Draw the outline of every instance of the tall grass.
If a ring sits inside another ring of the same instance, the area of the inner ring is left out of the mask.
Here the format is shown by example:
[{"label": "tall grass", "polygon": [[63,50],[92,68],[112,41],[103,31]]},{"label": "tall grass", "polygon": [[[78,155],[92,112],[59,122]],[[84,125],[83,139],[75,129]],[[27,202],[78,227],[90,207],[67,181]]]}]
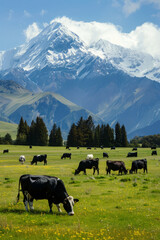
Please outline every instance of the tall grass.
[{"label": "tall grass", "polygon": [[[27,146],[6,146],[0,145],[0,239],[24,239],[28,240],[55,239],[114,239],[132,240],[140,239],[149,240],[153,239],[157,240],[160,239],[160,210],[159,206],[160,192],[160,165],[159,148],[157,156],[151,156],[151,149],[138,149],[138,158],[127,158],[127,153],[132,150],[128,148],[118,148],[115,150],[106,149],[88,150],[85,148],[67,150],[63,147],[34,147],[31,149]],[[44,200],[34,201],[34,212],[26,212],[23,203],[23,197],[21,192],[20,203],[16,204],[16,198],[18,191],[18,181],[20,176],[27,173],[32,174],[50,175],[60,177],[64,182],[67,190],[69,194],[80,200],[74,207],[75,216],[68,216],[62,206],[63,213],[57,213],[57,208],[53,205],[53,214],[49,213],[48,201]],[[110,160],[124,160],[127,169],[130,169],[132,160],[140,158],[147,157],[148,165],[148,174],[144,174],[140,169],[137,174],[118,175],[118,172],[111,172],[111,175],[106,175],[106,159],[102,158],[103,151],[108,152]],[[75,176],[74,171],[78,166],[79,161],[86,158],[87,153],[93,153],[95,157],[99,157],[100,161],[100,175],[92,175],[93,170],[87,170],[87,175],[80,174]],[[37,165],[30,165],[31,160],[35,154],[42,154],[47,153],[48,165],[44,166],[42,162]],[[72,152],[72,159],[65,159],[61,160],[61,155],[65,152]],[[18,160],[21,154],[25,155],[26,161],[24,165],[21,165]],[[3,154],[2,149],[9,148],[9,153]]]}]

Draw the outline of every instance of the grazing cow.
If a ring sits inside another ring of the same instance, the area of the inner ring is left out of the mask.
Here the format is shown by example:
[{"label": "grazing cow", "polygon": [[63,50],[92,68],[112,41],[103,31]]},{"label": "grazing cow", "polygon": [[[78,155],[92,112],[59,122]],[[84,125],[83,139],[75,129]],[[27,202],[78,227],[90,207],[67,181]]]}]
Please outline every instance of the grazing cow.
[{"label": "grazing cow", "polygon": [[22,154],[19,158],[19,162],[22,164],[24,164],[25,160],[25,156],[23,155]]},{"label": "grazing cow", "polygon": [[145,174],[145,170],[147,174],[147,160],[145,159],[139,159],[141,160],[136,160],[132,162],[132,167],[131,165],[130,173],[136,172],[136,174],[138,169],[143,169]]},{"label": "grazing cow", "polygon": [[157,155],[157,151],[152,151],[152,154],[150,155]]},{"label": "grazing cow", "polygon": [[31,160],[31,164],[32,166],[35,162],[35,165],[37,165],[37,162],[41,162],[44,161],[44,165],[47,165],[47,155],[45,154],[43,155],[36,155],[34,156],[32,162]]},{"label": "grazing cow", "polygon": [[137,151],[137,147],[135,147],[131,150],[133,151]]},{"label": "grazing cow", "polygon": [[65,158],[63,159],[70,158],[71,160],[71,153],[63,153],[63,156],[62,154],[61,159]]},{"label": "grazing cow", "polygon": [[5,149],[4,151],[3,149],[3,155],[5,153],[9,153],[9,149]]},{"label": "grazing cow", "polygon": [[111,150],[115,150],[115,146],[113,146],[112,145]]},{"label": "grazing cow", "polygon": [[29,148],[32,149],[32,145],[30,145]]},{"label": "grazing cow", "polygon": [[152,149],[156,149],[156,147],[154,146],[152,147],[150,148]]},{"label": "grazing cow", "polygon": [[127,156],[128,157],[137,157],[137,152],[129,152]]},{"label": "grazing cow", "polygon": [[103,153],[103,157],[107,157],[108,158],[109,157],[108,153],[104,152]]},{"label": "grazing cow", "polygon": [[91,160],[93,159],[93,154],[88,154],[86,159]]},{"label": "grazing cow", "polygon": [[99,174],[99,158],[95,158],[97,159],[88,160],[84,160],[80,161],[78,168],[75,170],[75,175],[79,174],[82,170],[84,173],[85,175],[86,173],[86,169],[92,169],[93,167],[93,173],[94,175],[96,170],[97,170],[97,174]]},{"label": "grazing cow", "polygon": [[91,147],[87,147],[87,150],[91,149]]},{"label": "grazing cow", "polygon": [[125,175],[126,174],[127,174],[128,171],[127,170],[123,161],[113,161],[107,160],[106,163],[107,167],[106,170],[107,174],[109,173],[110,175],[111,170],[115,171],[119,171],[119,175],[121,172],[121,176],[123,171]]},{"label": "grazing cow", "polygon": [[[63,203],[63,206],[68,215],[74,215],[74,213],[73,209],[74,203],[80,201],[77,199],[75,199],[71,196],[69,196],[64,185],[63,181],[56,177],[32,175],[26,174],[27,175],[22,175],[19,180],[19,185],[18,189],[17,202],[19,201],[20,195],[20,191],[24,192],[23,193],[24,197],[23,201],[25,206],[26,211],[28,211],[28,203],[31,211],[32,209],[33,211],[33,201],[34,199],[38,200],[43,199],[47,199],[49,204],[50,210],[50,212],[52,212],[52,208],[53,202],[57,207],[59,212],[61,212],[60,205],[60,203]],[[20,184],[21,185],[21,191],[20,189]]]}]

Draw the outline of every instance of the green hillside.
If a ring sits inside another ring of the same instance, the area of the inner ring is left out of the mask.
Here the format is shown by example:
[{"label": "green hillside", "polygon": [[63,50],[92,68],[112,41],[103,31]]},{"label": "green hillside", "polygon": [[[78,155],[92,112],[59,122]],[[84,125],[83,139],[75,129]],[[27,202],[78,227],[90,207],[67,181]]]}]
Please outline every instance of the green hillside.
[{"label": "green hillside", "polygon": [[4,137],[8,132],[10,134],[13,140],[17,139],[16,138],[17,130],[18,125],[17,124],[13,124],[5,122],[0,121],[0,137]]}]

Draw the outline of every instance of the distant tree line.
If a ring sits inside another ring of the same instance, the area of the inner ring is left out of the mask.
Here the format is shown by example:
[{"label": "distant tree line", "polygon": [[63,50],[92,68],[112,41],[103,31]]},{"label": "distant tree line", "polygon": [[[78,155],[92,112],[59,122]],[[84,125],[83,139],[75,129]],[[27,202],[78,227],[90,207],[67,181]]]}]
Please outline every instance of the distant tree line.
[{"label": "distant tree line", "polygon": [[[71,147],[75,147],[79,146],[86,147],[90,146],[91,147],[109,147],[113,146],[120,147],[127,147],[128,143],[126,131],[124,125],[120,126],[121,125],[117,122],[114,129],[109,126],[109,124],[105,125],[105,124],[95,126],[93,120],[90,115],[86,120],[81,117],[77,124],[73,123],[71,126],[67,139],[66,145]],[[60,127],[54,124],[48,136],[48,131],[44,122],[41,117],[36,117],[36,121],[32,121],[30,127],[24,119],[21,117],[18,127],[16,139],[14,142],[14,144],[19,145],[51,146],[63,146],[63,140]],[[13,144],[12,140],[10,134],[6,134],[5,138],[0,138],[0,144]]]},{"label": "distant tree line", "polygon": [[130,142],[130,144],[139,147],[137,146],[145,147],[143,148],[147,147],[151,147],[155,146],[156,147],[160,147],[160,134],[155,134],[157,135],[150,135],[141,137],[137,137],[133,138]]},{"label": "distant tree line", "polygon": [[13,143],[13,141],[11,136],[8,132],[4,137],[0,137],[0,144],[8,144],[12,145]]},{"label": "distant tree line", "polygon": [[124,147],[128,146],[127,134],[126,133],[125,127],[123,124],[122,128],[118,122],[115,126],[115,130],[108,125],[110,124],[104,125],[105,124],[95,126],[94,124],[91,116],[90,116],[85,120],[81,117],[77,124],[73,123],[70,129],[67,140],[67,146],[73,146],[75,147],[80,146],[89,147],[87,146],[94,147],[101,147],[99,146],[108,147],[115,146],[120,147]]}]

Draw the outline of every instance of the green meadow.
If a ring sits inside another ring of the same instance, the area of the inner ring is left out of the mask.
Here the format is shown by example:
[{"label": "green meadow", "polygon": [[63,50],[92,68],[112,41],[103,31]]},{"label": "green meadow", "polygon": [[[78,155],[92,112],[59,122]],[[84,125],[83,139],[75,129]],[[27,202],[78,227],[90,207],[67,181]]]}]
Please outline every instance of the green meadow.
[{"label": "green meadow", "polygon": [[[88,150],[84,148],[67,150],[63,147],[34,147],[31,149],[27,146],[8,146],[0,145],[0,239],[32,240],[85,239],[83,240],[96,239],[136,240],[140,239],[149,240],[156,240],[160,239],[160,149],[157,149],[158,156],[151,156],[151,148],[138,148],[138,158],[127,158],[127,153],[133,149],[129,148],[116,148],[114,151],[108,148],[102,149],[99,148]],[[62,213],[59,213],[55,205],[53,207],[53,214],[49,213],[48,200],[34,200],[34,212],[26,212],[23,202],[23,196],[21,192],[19,204],[15,204],[18,191],[18,187],[19,177],[23,174],[32,174],[56,176],[62,179],[66,187],[68,194],[80,200],[75,204],[74,209],[75,215],[69,217],[61,205]],[[106,158],[103,158],[103,151],[109,154],[109,160],[124,160],[127,169],[131,169],[131,162],[136,159],[146,158],[148,163],[148,173],[144,175],[143,170],[139,170],[137,174],[118,175],[118,172],[113,172],[109,175],[106,175]],[[79,161],[86,158],[88,153],[93,153],[94,157],[99,157],[99,162],[100,174],[92,175],[93,170],[87,170],[87,176],[82,173],[75,176],[74,172],[78,165]],[[47,154],[48,165],[44,167],[43,163],[38,163],[38,166],[29,164],[35,154]],[[61,160],[61,155],[65,152],[72,152],[72,159],[65,159]],[[26,162],[23,165],[19,163],[19,156],[23,154],[26,158]],[[3,154],[3,149],[9,149],[9,153]]]}]

